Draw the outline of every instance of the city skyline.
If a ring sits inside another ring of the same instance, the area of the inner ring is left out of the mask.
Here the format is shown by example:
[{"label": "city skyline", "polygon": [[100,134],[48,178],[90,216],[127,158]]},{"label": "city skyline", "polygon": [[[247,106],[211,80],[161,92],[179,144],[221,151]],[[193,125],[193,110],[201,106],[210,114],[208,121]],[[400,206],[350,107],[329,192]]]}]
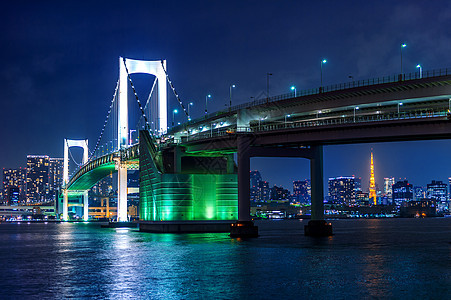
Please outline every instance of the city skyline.
[{"label": "city skyline", "polygon": [[[30,3],[26,4],[7,3],[1,13],[0,23],[5,30],[0,34],[2,56],[8,58],[0,69],[0,118],[8,128],[0,133],[1,140],[5,142],[0,158],[0,168],[16,168],[25,165],[26,154],[41,154],[62,158],[63,138],[88,138],[92,149],[101,130],[118,75],[117,61],[119,56],[141,59],[167,59],[169,74],[182,99],[194,103],[191,111],[194,117],[203,116],[205,95],[212,94],[209,111],[223,110],[229,102],[229,86],[234,83],[232,105],[248,102],[253,99],[290,92],[293,85],[299,90],[319,87],[321,79],[327,85],[400,73],[400,53],[402,44],[406,44],[403,53],[403,73],[418,72],[417,64],[421,64],[423,71],[451,66],[448,50],[451,46],[451,38],[448,33],[451,17],[446,13],[451,7],[447,1],[421,3],[380,1],[372,3],[355,3],[343,9],[343,3],[274,3],[264,0],[257,5],[232,1],[225,4],[197,2],[172,4],[157,4],[141,3],[137,6],[125,6],[113,1],[106,5],[99,3],[73,5],[70,1],[63,3]],[[375,148],[375,182],[381,187],[383,177],[408,178],[410,182],[425,184],[431,180],[444,180],[451,175],[445,166],[451,165],[447,149],[451,149],[451,140],[436,141],[324,146],[324,177],[355,175],[361,177],[363,186],[367,185],[368,148]],[[250,166],[269,174],[268,181],[284,186],[291,180],[309,178],[309,169],[304,160],[254,158]],[[134,76],[139,96],[145,97],[153,79],[139,74]],[[168,91],[170,110],[178,107],[177,100]],[[277,173],[283,160],[288,173]],[[134,15],[133,20],[125,20],[124,15]]]}]

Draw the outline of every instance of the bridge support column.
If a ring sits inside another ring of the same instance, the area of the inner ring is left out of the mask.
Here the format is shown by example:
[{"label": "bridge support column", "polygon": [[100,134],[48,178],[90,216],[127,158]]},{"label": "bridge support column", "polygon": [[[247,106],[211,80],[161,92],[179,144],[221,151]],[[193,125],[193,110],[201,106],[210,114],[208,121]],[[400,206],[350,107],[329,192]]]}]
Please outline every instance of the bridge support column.
[{"label": "bridge support column", "polygon": [[118,165],[118,193],[117,222],[126,222],[128,221],[127,212],[127,169],[126,165],[119,162]]},{"label": "bridge support column", "polygon": [[64,189],[63,192],[63,221],[68,221],[68,193],[67,189]]},{"label": "bridge support column", "polygon": [[84,191],[83,196],[83,219],[84,221],[88,221],[89,212],[88,195],[88,191]]},{"label": "bridge support column", "polygon": [[237,142],[238,172],[238,221],[231,225],[231,230],[230,237],[258,237],[258,227],[254,225],[250,215],[250,146],[251,142],[249,137],[243,136],[239,136]]},{"label": "bridge support column", "polygon": [[311,146],[310,170],[311,180],[311,219],[307,225],[305,225],[304,230],[305,235],[310,236],[328,236],[332,235],[332,225],[324,220],[324,214],[323,171],[323,146],[319,145]]},{"label": "bridge support column", "polygon": [[226,158],[227,160],[227,174],[233,174],[234,172],[234,167],[235,165],[234,160],[234,156],[233,154],[229,154],[229,156],[228,154]]}]

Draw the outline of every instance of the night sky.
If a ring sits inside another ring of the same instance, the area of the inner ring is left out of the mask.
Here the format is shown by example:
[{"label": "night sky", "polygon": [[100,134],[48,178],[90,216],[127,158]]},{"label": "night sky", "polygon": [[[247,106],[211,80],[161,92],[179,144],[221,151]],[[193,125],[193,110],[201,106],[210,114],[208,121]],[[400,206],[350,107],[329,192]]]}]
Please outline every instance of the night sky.
[{"label": "night sky", "polygon": [[[426,70],[451,67],[451,1],[254,1],[92,1],[88,3],[79,1],[6,1],[0,11],[0,52],[2,60],[0,68],[0,119],[3,125],[0,134],[0,168],[25,167],[27,154],[45,154],[55,157],[63,157],[63,138],[88,138],[93,148],[102,127],[118,77],[118,56],[140,59],[166,59],[169,74],[182,100],[194,102],[192,117],[202,116],[205,94],[213,94],[210,111],[223,109],[228,102],[229,84],[235,84],[233,104],[245,103],[266,93],[266,74],[271,72],[270,95],[287,93],[292,84],[299,90],[318,87],[320,79],[320,62],[324,57],[328,60],[323,69],[324,85],[347,82],[350,75],[356,80],[396,74],[400,71],[400,43],[408,44],[403,51],[404,72],[415,72],[418,63]],[[362,178],[363,187],[368,186],[370,149],[374,148],[376,181],[381,188],[385,177],[406,178],[415,185],[425,185],[433,179],[446,181],[451,175],[450,140],[438,141],[325,146],[325,177],[355,175]],[[293,180],[309,178],[308,162],[301,159],[254,159],[251,163],[252,169],[259,169],[267,181],[290,188]],[[148,89],[154,78],[132,75]],[[168,89],[169,109],[177,108],[176,100]]]}]

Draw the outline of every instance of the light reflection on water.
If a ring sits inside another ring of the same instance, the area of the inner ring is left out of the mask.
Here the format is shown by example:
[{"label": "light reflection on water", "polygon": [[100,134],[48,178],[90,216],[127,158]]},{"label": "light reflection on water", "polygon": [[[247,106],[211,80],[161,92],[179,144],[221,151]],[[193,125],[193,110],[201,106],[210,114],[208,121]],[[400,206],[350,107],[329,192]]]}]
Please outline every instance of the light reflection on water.
[{"label": "light reflection on water", "polygon": [[307,221],[259,221],[260,237],[256,239],[230,239],[227,234],[157,234],[141,233],[133,229],[101,229],[95,224],[72,223],[52,224],[0,224],[0,286],[3,298],[90,298],[135,299],[264,298],[382,298],[447,298],[451,292],[451,218],[443,219],[340,220],[332,221],[336,235],[326,238],[315,239],[303,236],[303,227]]}]

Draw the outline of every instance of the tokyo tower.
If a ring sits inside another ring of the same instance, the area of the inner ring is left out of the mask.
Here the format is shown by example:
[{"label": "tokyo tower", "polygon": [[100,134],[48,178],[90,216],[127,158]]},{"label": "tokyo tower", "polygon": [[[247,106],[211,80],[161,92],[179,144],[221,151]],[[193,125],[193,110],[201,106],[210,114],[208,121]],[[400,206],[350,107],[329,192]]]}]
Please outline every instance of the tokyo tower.
[{"label": "tokyo tower", "polygon": [[375,205],[377,204],[376,197],[376,191],[374,173],[373,154],[371,151],[371,157],[370,174],[370,178],[369,195],[369,199],[371,204]]}]

